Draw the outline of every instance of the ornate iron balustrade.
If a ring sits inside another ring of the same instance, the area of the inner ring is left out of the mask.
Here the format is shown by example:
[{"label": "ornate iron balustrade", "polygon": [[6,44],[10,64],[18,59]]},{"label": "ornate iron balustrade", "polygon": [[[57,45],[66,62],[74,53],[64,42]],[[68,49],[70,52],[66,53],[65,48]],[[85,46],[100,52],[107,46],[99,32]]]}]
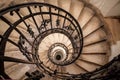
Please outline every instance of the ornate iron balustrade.
[{"label": "ornate iron balustrade", "polygon": [[[25,3],[27,4],[22,4],[9,7],[0,11],[0,19],[1,19],[3,23],[7,24],[8,28],[4,34],[2,35],[0,35],[1,40],[0,43],[0,51],[1,62],[0,66],[1,66],[0,70],[2,73],[0,74],[4,76],[2,77],[7,77],[2,74],[4,73],[5,75],[4,66],[4,61],[8,61],[21,63],[36,64],[41,71],[48,74],[52,76],[56,76],[60,78],[66,77],[71,75],[73,74],[59,72],[55,66],[56,69],[54,70],[53,70],[45,65],[45,64],[42,63],[45,61],[43,61],[39,58],[38,51],[39,46],[44,38],[49,35],[55,33],[63,34],[65,36],[69,39],[71,43],[68,45],[72,45],[73,52],[71,53],[70,53],[66,50],[65,51],[66,56],[64,60],[58,63],[52,60],[51,55],[48,55],[49,58],[51,62],[53,62],[55,65],[62,66],[68,65],[72,63],[77,60],[81,53],[83,45],[83,36],[82,31],[79,24],[76,20],[71,14],[64,10],[60,8],[49,4],[43,3]],[[9,57],[4,57],[5,53],[6,43],[8,42],[19,48],[19,49],[24,56],[29,60],[27,61],[23,60]],[[64,44],[59,45],[59,47],[61,47],[55,50],[56,57],[59,57],[61,59],[64,49],[66,49],[68,48],[64,46],[61,46]],[[14,31],[18,34],[19,34],[17,43],[16,41],[15,43],[14,40],[10,39],[10,36],[13,31]],[[25,33],[30,36],[29,37],[24,34],[19,27],[19,26],[22,22],[25,27],[23,28],[26,28]],[[18,18],[17,20],[11,21],[7,18],[4,16],[9,14],[10,18],[11,17],[17,16]],[[22,15],[21,11],[22,9],[26,9],[29,13],[30,14]],[[29,22],[26,21],[30,19],[30,18],[35,26],[34,28],[36,29],[34,32],[33,27]],[[37,23],[36,16],[41,18],[40,24]],[[57,18],[56,19],[54,22],[53,20],[53,16]],[[33,12],[33,7],[36,11],[36,9],[39,11]],[[52,54],[50,49],[48,53]],[[48,9],[46,10],[48,11],[44,11],[44,8]],[[68,59],[68,55],[72,55],[69,57]],[[57,43],[56,43],[52,45],[59,44]],[[57,56],[58,52],[60,52],[59,55],[58,54]],[[47,18],[45,17],[46,15],[47,17]],[[55,24],[55,25],[52,24],[56,23]],[[56,47],[51,48],[52,49]],[[60,51],[57,50],[60,49]],[[32,41],[29,40],[31,39]],[[63,22],[62,20],[63,18]],[[59,58],[55,58],[57,59]]]},{"label": "ornate iron balustrade", "polygon": [[[80,26],[73,16],[71,14],[60,8],[49,4],[43,3],[26,3],[28,4],[23,4],[12,6],[8,8],[4,9],[0,11],[0,18],[3,23],[7,24],[8,28],[4,33],[0,35],[0,74],[2,79],[9,79],[9,76],[5,74],[4,63],[6,61],[16,62],[21,63],[32,64],[37,65],[41,72],[39,73],[46,73],[51,76],[67,80],[94,80],[99,79],[103,80],[112,78],[109,76],[117,77],[115,78],[119,79],[119,74],[120,70],[119,65],[117,66],[117,62],[119,64],[120,56],[117,57],[110,62],[104,66],[92,72],[87,73],[83,74],[79,74],[77,75],[61,72],[58,71],[58,67],[55,67],[55,70],[53,70],[49,67],[46,66],[40,58],[38,51],[39,49],[39,45],[41,44],[45,37],[49,36],[51,34],[57,33],[65,35],[70,41],[73,48],[72,58],[71,56],[68,61],[68,59],[67,59],[69,54],[72,54],[70,53],[69,53],[67,48],[64,44],[58,43],[52,44],[48,51],[49,51],[50,54],[48,54],[49,60],[50,61],[56,65],[61,66],[63,66],[62,67],[70,64],[77,60],[81,53],[83,45],[83,38],[85,38],[87,37],[98,30],[102,27],[105,25],[103,25],[101,26],[95,30],[84,37],[83,37],[81,28],[80,27]],[[8,42],[19,48],[19,49],[24,56],[29,60],[27,61],[23,60],[5,56],[5,50],[7,42]],[[14,31],[19,34],[17,43],[10,39],[10,36],[13,30]],[[19,18],[17,19],[19,20],[11,21],[4,16],[7,14],[9,14],[9,16],[14,17],[16,14]],[[25,33],[29,35],[29,37],[25,35],[19,28],[19,24],[20,24],[23,23],[26,29],[26,31]],[[28,79],[39,79],[35,77],[39,77],[40,78],[44,77],[42,74],[33,76],[34,75],[28,75],[27,73]],[[29,14],[25,15],[22,15],[21,10],[25,8],[27,11],[28,9]],[[31,19],[35,26],[36,31],[33,30],[33,26],[26,20],[28,20]],[[36,16],[41,18],[39,26],[36,19],[36,17],[35,19]],[[58,55],[54,55],[56,59],[56,60],[54,58],[52,54],[52,52],[53,52]],[[62,55],[63,54],[67,55],[64,57],[66,58],[61,59]],[[115,70],[115,73],[111,74],[112,70]],[[93,44],[97,43],[101,42],[102,41],[96,41],[98,42],[92,43]],[[37,10],[36,12],[32,11],[33,7],[36,11]],[[55,21],[53,20],[53,16],[56,17]],[[60,48],[55,49],[58,45]],[[48,9],[46,10],[48,11],[44,11],[44,8]],[[60,62],[58,63],[56,62],[57,59]],[[88,44],[84,46],[92,45],[90,44]],[[113,75],[116,73],[118,75]],[[29,40],[29,38],[31,39],[32,41]],[[45,17],[47,14],[47,18]],[[103,41],[106,41],[104,40],[106,39],[102,40]],[[63,22],[62,20],[63,18]]]}]

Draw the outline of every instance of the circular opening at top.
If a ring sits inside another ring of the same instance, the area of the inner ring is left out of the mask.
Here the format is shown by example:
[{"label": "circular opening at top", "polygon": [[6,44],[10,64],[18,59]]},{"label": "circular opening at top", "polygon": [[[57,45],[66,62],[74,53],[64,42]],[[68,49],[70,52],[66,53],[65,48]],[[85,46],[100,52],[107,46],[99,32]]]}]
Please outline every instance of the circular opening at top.
[{"label": "circular opening at top", "polygon": [[58,51],[54,54],[56,54],[55,57],[56,60],[62,60],[64,54],[63,51]]},{"label": "circular opening at top", "polygon": [[63,44],[61,43],[60,43],[56,43],[52,45],[49,50],[48,57],[53,63],[58,64],[59,64],[66,60],[68,56],[67,57],[68,53],[67,55],[68,51],[67,47]]},{"label": "circular opening at top", "polygon": [[61,58],[61,55],[56,55],[56,60],[61,60],[62,56]]}]

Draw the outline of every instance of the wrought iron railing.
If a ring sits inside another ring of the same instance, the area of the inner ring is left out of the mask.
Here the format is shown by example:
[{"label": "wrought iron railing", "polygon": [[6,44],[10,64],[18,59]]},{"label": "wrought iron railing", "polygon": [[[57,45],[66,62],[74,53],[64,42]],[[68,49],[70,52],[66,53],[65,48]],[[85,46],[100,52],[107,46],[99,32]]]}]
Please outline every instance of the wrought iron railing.
[{"label": "wrought iron railing", "polygon": [[[39,69],[39,71],[37,71],[33,72],[34,76],[28,72],[25,74],[29,77],[25,80],[34,79],[39,79],[43,77],[44,77],[44,73],[46,73],[51,76],[54,77],[61,78],[65,80],[95,80],[99,79],[103,80],[106,79],[110,79],[110,76],[113,75],[113,76],[118,78],[120,70],[119,66],[115,67],[116,64],[117,66],[116,61],[119,65],[120,56],[117,57],[107,64],[98,69],[97,69],[94,71],[83,74],[73,74],[61,72],[58,70],[58,66],[64,67],[65,66],[73,63],[77,60],[81,53],[83,45],[83,38],[85,38],[92,34],[104,26],[105,25],[103,25],[96,29],[95,30],[84,37],[83,36],[80,26],[76,20],[71,14],[64,10],[60,8],[49,4],[43,3],[25,3],[27,4],[22,4],[9,7],[0,11],[0,19],[3,23],[7,24],[8,28],[3,34],[0,34],[0,78],[3,79],[10,79],[8,75],[5,73],[4,62],[7,61],[15,62],[20,63],[31,64],[36,65]],[[41,60],[39,55],[40,53],[38,52],[39,48],[40,43],[41,44],[45,37],[55,33],[62,34],[68,38],[68,39],[71,43],[67,46],[65,44],[59,43],[55,43],[50,46],[47,53],[48,59],[47,63],[48,61],[52,62],[57,67],[54,67],[54,70],[44,64],[44,60]],[[7,42],[8,42],[19,48],[19,51],[21,51],[21,54],[25,56],[27,59],[27,61],[25,60],[15,58],[11,57],[5,56],[5,50]],[[14,30],[17,34],[19,34],[17,42],[16,42],[9,37]],[[27,36],[20,30],[19,26],[22,22],[22,28],[24,24],[25,32],[25,33],[30,36]],[[5,15],[7,15],[14,18],[16,16],[18,16],[18,19],[14,19],[14,21],[10,21]],[[69,49],[68,48],[71,44],[73,51],[72,53],[69,53]],[[33,26],[26,20],[33,21],[31,22],[35,25],[35,29],[34,31]],[[21,13],[24,9],[28,11],[29,14],[25,14]],[[40,17],[41,20],[38,22],[40,23],[39,25],[35,17]],[[115,72],[115,73],[108,75],[110,72],[111,74],[113,69],[114,71],[117,67],[117,69]],[[98,43],[102,41],[98,41],[94,43],[91,43],[93,44]],[[33,9],[37,10],[34,13]],[[88,44],[84,46],[92,45],[90,44]],[[53,19],[53,17],[56,17],[56,19]],[[2,28],[4,28],[4,26],[0,26]],[[116,72],[117,76],[114,75]],[[72,55],[69,57],[67,56]],[[1,23],[0,23],[1,25],[3,24]],[[107,39],[102,40],[103,41]],[[44,9],[46,8],[47,10]],[[65,55],[64,57],[62,56]],[[53,54],[54,52],[54,56]]]},{"label": "wrought iron railing", "polygon": [[[83,44],[83,38],[82,31],[79,24],[76,20],[71,14],[64,10],[60,8],[49,4],[43,3],[25,3],[27,4],[22,4],[9,7],[0,11],[0,21],[1,19],[3,23],[7,24],[8,28],[4,34],[2,35],[0,35],[1,40],[0,43],[0,59],[1,57],[0,71],[2,71],[1,76],[2,75],[3,75],[2,73],[4,73],[4,61],[8,61],[21,63],[36,64],[39,69],[43,72],[47,73],[52,76],[57,76],[61,78],[64,77],[72,75],[73,74],[65,73],[61,72],[56,69],[59,67],[55,67],[55,69],[53,70],[45,65],[45,64],[42,63],[45,62],[41,60],[39,56],[40,53],[38,53],[39,47],[39,46],[44,38],[49,35],[52,34],[57,33],[61,35],[62,34],[67,37],[70,42],[69,46],[67,46],[61,43],[56,43],[52,44],[48,51],[48,56],[49,60],[55,64],[55,65],[62,66],[68,65],[76,61],[80,55],[82,50]],[[4,56],[5,54],[5,50],[7,41],[8,42],[9,42],[15,46],[18,47],[22,54],[26,57],[28,61],[26,61],[21,59],[11,58],[13,57]],[[13,31],[14,31],[18,34],[19,34],[17,43],[16,41],[15,43],[14,40],[10,39],[10,36]],[[25,33],[30,36],[26,36],[19,28],[19,26],[22,22],[25,27],[26,30]],[[7,15],[14,18],[14,16],[15,16],[19,17],[13,21],[11,21],[4,15]],[[33,30],[33,26],[28,22],[26,21],[30,19],[35,26],[35,31]],[[22,11],[22,9],[26,9],[27,10],[29,14],[23,15]],[[73,51],[71,54],[68,50],[68,48],[71,44],[72,46]],[[36,16],[41,18],[40,24],[37,23]],[[67,56],[64,57],[64,59],[61,59],[63,54]],[[36,11],[37,12],[33,12],[33,7]],[[54,19],[53,21],[53,17],[56,17],[55,21]],[[45,7],[47,10],[46,12],[44,9]],[[56,56],[55,60],[52,58]],[[1,26],[1,28],[4,28],[4,26]],[[60,47],[58,48],[56,50],[56,47]],[[53,55],[53,51],[54,53],[56,55]],[[59,61],[54,61],[56,60],[58,60]],[[1,23],[0,23],[1,25],[3,24]],[[30,40],[31,38],[31,42]],[[55,51],[54,49],[55,47]]]}]

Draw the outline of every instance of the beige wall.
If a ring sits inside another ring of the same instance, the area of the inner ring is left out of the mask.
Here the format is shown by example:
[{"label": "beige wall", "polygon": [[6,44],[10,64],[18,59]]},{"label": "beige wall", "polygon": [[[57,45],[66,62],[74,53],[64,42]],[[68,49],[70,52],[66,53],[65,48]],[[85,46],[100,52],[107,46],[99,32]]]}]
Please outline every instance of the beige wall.
[{"label": "beige wall", "polygon": [[105,19],[106,23],[107,22],[109,29],[112,34],[112,40],[113,44],[116,44],[117,41],[120,41],[120,19],[106,18]]},{"label": "beige wall", "polygon": [[105,19],[108,25],[110,31],[112,35],[112,39],[111,37],[112,41],[111,50],[111,55],[109,60],[111,60],[116,56],[120,54],[120,19],[107,18]]},{"label": "beige wall", "polygon": [[97,7],[99,10],[100,8],[100,10],[105,17],[110,16],[120,16],[120,0],[89,0],[90,2],[91,3]]}]

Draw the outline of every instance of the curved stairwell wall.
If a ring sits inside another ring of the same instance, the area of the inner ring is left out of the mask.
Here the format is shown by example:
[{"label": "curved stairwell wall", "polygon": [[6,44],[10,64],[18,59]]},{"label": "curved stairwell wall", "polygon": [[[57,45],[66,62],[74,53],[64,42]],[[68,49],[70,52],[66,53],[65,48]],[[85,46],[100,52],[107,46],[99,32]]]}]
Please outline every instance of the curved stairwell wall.
[{"label": "curved stairwell wall", "polygon": [[[64,73],[60,76],[64,77],[63,76],[69,73],[71,75],[76,75],[82,73],[87,73],[96,69],[97,68],[99,68],[108,62],[110,54],[111,54],[110,45],[110,35],[111,35],[107,26],[107,25],[104,20],[103,17],[97,8],[94,7],[90,4],[84,0],[33,0],[27,0],[19,1],[17,0],[13,1],[11,0],[10,5],[8,1],[9,6],[11,6],[16,4],[32,2],[40,2],[54,5],[63,9],[71,14],[78,22],[82,31],[83,35],[83,47],[81,52],[79,58],[72,63],[68,65],[60,66],[62,65],[57,65],[56,60],[52,61],[47,54],[48,54],[49,46],[50,48],[53,44],[60,43],[64,44],[68,49],[69,52],[73,53],[72,55],[69,54],[68,58],[69,60],[74,53],[74,48],[70,39],[66,35],[56,32],[53,33],[48,35],[44,38],[42,39],[39,48],[38,46],[38,50],[39,58],[43,61],[42,65],[43,64],[49,68],[45,70],[51,69],[55,72],[57,69],[57,72]],[[28,60],[32,62],[30,58],[26,58],[25,54],[16,46],[11,43],[10,39],[11,40],[17,44],[21,41],[23,40],[20,33],[22,33],[28,41],[24,46],[27,46],[27,50],[30,54],[32,51],[30,50],[33,48],[28,46],[31,46],[34,40],[39,34],[39,32],[36,27],[38,25],[40,26],[42,23],[42,18],[40,14],[36,16],[28,18],[26,20],[22,20],[24,16],[28,16],[27,15],[39,12],[39,11],[38,7],[31,6],[29,7],[20,8],[19,13],[15,12],[11,12],[1,13],[3,14],[0,21],[1,28],[0,26],[0,31],[1,39],[0,37],[1,43],[4,38],[5,40],[4,35],[8,35],[4,33],[9,29],[9,25],[14,23],[20,19],[21,19],[22,21],[17,27],[18,30],[13,29],[9,35],[5,48],[4,55],[4,56],[8,56],[14,58],[25,60],[27,61]],[[38,69],[40,68],[35,65],[31,64],[26,64],[11,62],[4,62],[4,64],[5,72],[13,79],[15,79],[22,80],[26,78],[25,73],[35,71],[33,70]],[[51,12],[55,12],[53,13],[64,15],[65,17],[60,19],[61,23],[60,22],[61,27],[59,28],[61,28],[70,24],[70,21],[66,21],[66,24],[64,18],[69,17],[70,16],[65,16],[65,14],[66,13],[60,12],[62,13],[57,13],[56,10],[52,9],[51,8]],[[57,26],[56,23],[57,17],[53,15],[52,16],[52,24],[54,28]],[[52,77],[46,74],[47,76],[42,80],[45,80],[49,78],[49,80],[53,80],[54,79],[52,78],[59,77],[59,75],[55,76]],[[26,27],[26,23],[28,25],[29,23],[31,29],[34,33],[34,35],[33,36]],[[42,6],[42,11],[45,12],[49,11],[48,7],[44,6],[43,8]],[[47,20],[48,19],[50,18],[49,15],[43,15],[43,18]],[[58,44],[60,48],[61,46],[63,47],[58,49],[65,51],[62,49],[67,49],[62,45]],[[49,30],[50,25],[48,20],[47,30],[48,28]],[[82,46],[80,44],[82,43],[78,42],[78,46]],[[6,18],[10,24],[5,21]],[[63,59],[66,54],[64,52]],[[76,33],[74,33],[75,37]],[[81,36],[79,35],[77,34],[77,36]],[[49,56],[53,56],[55,55],[51,55]],[[64,24],[64,26],[61,25]],[[19,30],[20,32],[17,31]],[[58,63],[61,64],[63,63]]]},{"label": "curved stairwell wall", "polygon": [[119,55],[120,49],[120,35],[119,37],[120,31],[120,25],[119,27],[120,23],[119,18],[118,19],[116,18],[105,18],[105,20],[107,23],[110,29],[110,31],[112,35],[111,42],[112,43],[111,46],[111,55],[109,60],[111,60],[117,55]]}]

